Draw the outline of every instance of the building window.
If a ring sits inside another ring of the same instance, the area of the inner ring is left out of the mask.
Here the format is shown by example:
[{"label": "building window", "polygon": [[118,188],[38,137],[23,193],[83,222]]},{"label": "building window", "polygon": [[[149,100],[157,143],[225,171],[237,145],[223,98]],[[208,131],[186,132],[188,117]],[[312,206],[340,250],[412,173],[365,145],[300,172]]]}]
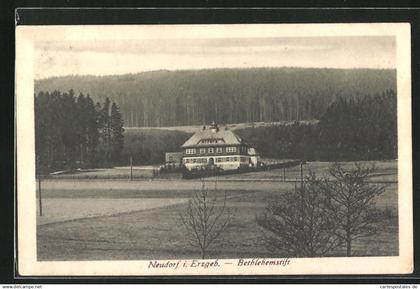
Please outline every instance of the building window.
[{"label": "building window", "polygon": [[222,153],[222,148],[221,147],[217,147],[216,149],[216,153]]},{"label": "building window", "polygon": [[236,147],[227,147],[226,151],[229,152],[236,152]]},{"label": "building window", "polygon": [[234,162],[238,161],[238,157],[234,157],[233,161],[236,161]]},{"label": "building window", "polygon": [[205,154],[206,150],[205,148],[200,148],[200,154]]},{"label": "building window", "polygon": [[214,149],[212,148],[208,148],[208,153],[213,153],[214,151]]},{"label": "building window", "polygon": [[193,148],[191,149],[186,149],[186,154],[195,154],[196,150]]}]

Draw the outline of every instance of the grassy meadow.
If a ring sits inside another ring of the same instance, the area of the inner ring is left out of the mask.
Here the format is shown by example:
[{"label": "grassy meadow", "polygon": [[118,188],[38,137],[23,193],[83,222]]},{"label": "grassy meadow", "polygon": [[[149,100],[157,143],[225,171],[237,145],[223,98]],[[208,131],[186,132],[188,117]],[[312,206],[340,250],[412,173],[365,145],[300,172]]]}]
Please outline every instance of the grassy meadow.
[{"label": "grassy meadow", "polygon": [[[201,180],[184,180],[177,178],[164,179],[157,176],[130,180],[94,179],[74,179],[70,174],[68,179],[49,179],[42,182],[43,216],[37,216],[37,252],[39,260],[122,260],[199,258],[199,252],[185,241],[186,232],[178,215],[185,210],[188,200],[202,185]],[[294,190],[296,180],[300,174],[300,167],[286,169],[286,180],[283,181],[283,169],[262,172],[213,177],[205,180],[206,188],[221,197],[226,193],[227,205],[234,215],[231,225],[219,243],[210,249],[208,258],[283,257],[274,255],[266,250],[263,241],[263,233],[256,222],[256,217],[264,211],[268,203],[280,195]],[[393,161],[375,162],[377,170],[370,180],[373,185],[386,185],[385,191],[376,201],[376,205],[383,213],[383,218],[377,225],[377,235],[355,241],[353,250],[355,256],[373,256],[398,255],[398,217],[397,162]],[[304,164],[304,174],[311,170],[320,175],[328,173],[329,163],[316,162]],[[343,256],[344,251],[339,249],[331,253],[332,256]],[[351,162],[343,166],[352,166]],[[369,162],[363,165],[373,164]]]}]

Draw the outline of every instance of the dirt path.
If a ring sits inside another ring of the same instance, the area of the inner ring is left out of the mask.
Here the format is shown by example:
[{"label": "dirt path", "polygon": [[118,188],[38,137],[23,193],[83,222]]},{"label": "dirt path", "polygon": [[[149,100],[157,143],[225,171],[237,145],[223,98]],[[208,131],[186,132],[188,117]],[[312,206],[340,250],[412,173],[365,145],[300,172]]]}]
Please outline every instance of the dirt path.
[{"label": "dirt path", "polygon": [[[202,186],[201,180],[137,180],[133,181],[115,180],[59,180],[50,180],[42,180],[42,189],[50,191],[70,191],[93,190],[104,190],[108,191],[113,190],[117,191],[126,190],[130,190],[139,192],[144,191],[172,191],[199,190]],[[216,186],[220,190],[252,191],[259,190],[277,190],[281,186],[286,185],[291,188],[295,185],[291,183],[283,183],[268,181],[240,180],[229,180],[227,181],[213,178],[215,179],[207,179],[205,184],[207,188],[212,189]]]},{"label": "dirt path", "polygon": [[183,203],[187,201],[187,199],[181,198],[141,198],[110,199],[90,198],[47,198],[43,200],[43,216],[39,216],[39,210],[37,216],[37,225],[43,225],[73,220],[103,216],[110,216],[121,213],[126,213],[151,209],[164,207]]}]

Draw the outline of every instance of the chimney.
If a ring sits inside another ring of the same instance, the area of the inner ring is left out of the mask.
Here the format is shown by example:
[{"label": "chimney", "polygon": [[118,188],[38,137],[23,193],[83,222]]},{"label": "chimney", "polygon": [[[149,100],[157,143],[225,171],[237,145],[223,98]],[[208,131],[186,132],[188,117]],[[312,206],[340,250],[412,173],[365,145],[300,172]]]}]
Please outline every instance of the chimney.
[{"label": "chimney", "polygon": [[219,129],[216,123],[215,124],[214,120],[210,126],[210,130],[214,133],[218,131]]}]

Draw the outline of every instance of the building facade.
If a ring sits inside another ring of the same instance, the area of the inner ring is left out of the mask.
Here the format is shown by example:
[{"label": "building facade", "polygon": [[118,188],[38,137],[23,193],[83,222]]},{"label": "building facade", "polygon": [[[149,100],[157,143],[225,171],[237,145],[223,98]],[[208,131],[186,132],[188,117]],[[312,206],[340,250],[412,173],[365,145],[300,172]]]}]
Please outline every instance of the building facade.
[{"label": "building facade", "polygon": [[221,129],[214,123],[208,127],[204,126],[203,129],[197,132],[186,141],[181,147],[183,151],[182,163],[189,170],[204,168],[211,166],[226,170],[233,170],[241,167],[258,166],[258,156],[254,148],[252,148],[247,144],[238,136],[234,133],[226,128]]},{"label": "building facade", "polygon": [[178,167],[181,165],[182,161],[183,153],[181,152],[166,152],[165,155],[165,165],[169,165],[171,166]]}]

